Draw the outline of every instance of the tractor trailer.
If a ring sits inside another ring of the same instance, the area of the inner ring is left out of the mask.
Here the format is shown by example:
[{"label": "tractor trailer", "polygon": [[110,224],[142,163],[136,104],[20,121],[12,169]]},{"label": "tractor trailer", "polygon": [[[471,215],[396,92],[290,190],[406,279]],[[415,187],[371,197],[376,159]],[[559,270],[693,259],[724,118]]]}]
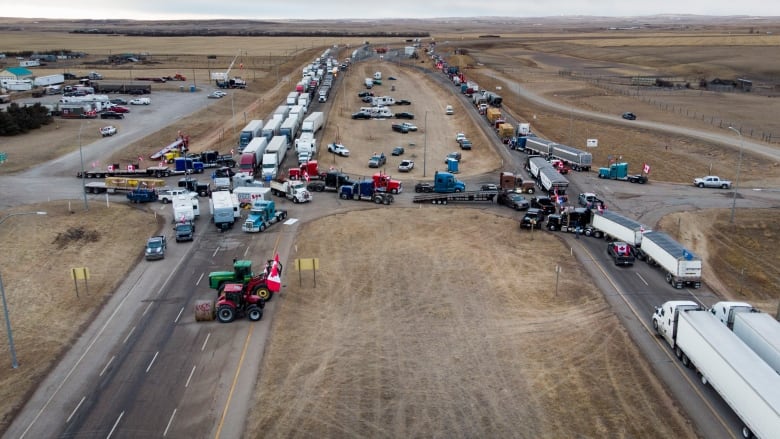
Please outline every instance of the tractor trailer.
[{"label": "tractor trailer", "polygon": [[570,146],[554,143],[550,145],[550,157],[561,160],[575,171],[589,171],[592,165],[592,154]]},{"label": "tractor trailer", "polygon": [[276,178],[277,175],[282,162],[286,154],[288,146],[287,136],[274,136],[269,143],[262,158],[262,179],[271,179]]},{"label": "tractor trailer", "polygon": [[668,235],[662,232],[655,231],[643,233],[640,258],[644,258],[650,265],[659,265],[666,273],[666,281],[676,288],[680,289],[687,284],[696,288],[701,288],[702,260]]},{"label": "tractor trailer", "polygon": [[540,177],[540,169],[547,167],[553,168],[552,166],[547,160],[540,156],[533,156],[528,158],[526,164],[526,168],[529,172],[533,178],[538,180]]},{"label": "tractor trailer", "polygon": [[259,167],[268,145],[268,140],[263,136],[253,138],[243,151],[240,158],[239,165],[239,173],[243,173],[252,176],[254,176]]},{"label": "tractor trailer", "polygon": [[780,430],[780,376],[741,340],[715,317],[692,301],[670,301],[657,308],[652,317],[652,324],[657,334],[666,340],[683,365],[695,368],[700,374],[702,383],[711,385],[742,421],[741,433],[744,438],[756,437],[765,439],[775,437]]},{"label": "tractor trailer", "polygon": [[762,312],[743,302],[718,302],[710,308],[711,312],[771,367],[780,375],[780,323],[770,315]]},{"label": "tractor trailer", "polygon": [[625,242],[637,248],[641,246],[642,242],[643,234],[651,230],[640,223],[614,212],[605,210],[599,213],[594,213],[591,224],[592,229],[585,233],[598,238],[603,236],[608,240]]},{"label": "tractor trailer", "polygon": [[539,168],[539,182],[544,190],[551,194],[556,193],[559,195],[564,195],[570,182],[551,165]]},{"label": "tractor trailer", "polygon": [[239,135],[239,140],[238,151],[242,153],[244,149],[250,142],[250,141],[256,137],[260,136],[262,129],[264,125],[262,120],[251,120],[242,130]]},{"label": "tractor trailer", "polygon": [[310,132],[315,133],[322,127],[324,116],[322,112],[314,112],[307,116],[302,123],[301,132]]}]

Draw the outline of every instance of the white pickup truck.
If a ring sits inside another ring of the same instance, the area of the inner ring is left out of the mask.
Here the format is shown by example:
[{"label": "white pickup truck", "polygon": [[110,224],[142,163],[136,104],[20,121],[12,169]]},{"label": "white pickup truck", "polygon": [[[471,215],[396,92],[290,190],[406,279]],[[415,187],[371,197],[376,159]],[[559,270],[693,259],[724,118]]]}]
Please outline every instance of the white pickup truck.
[{"label": "white pickup truck", "polygon": [[722,179],[717,176],[707,176],[703,177],[694,179],[694,185],[700,188],[720,188],[727,189],[731,187],[731,181]]}]

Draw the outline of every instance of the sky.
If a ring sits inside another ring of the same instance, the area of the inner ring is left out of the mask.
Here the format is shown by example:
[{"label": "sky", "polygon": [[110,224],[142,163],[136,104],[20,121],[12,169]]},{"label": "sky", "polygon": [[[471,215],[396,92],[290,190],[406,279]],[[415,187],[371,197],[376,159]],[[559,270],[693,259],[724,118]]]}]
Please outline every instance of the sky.
[{"label": "sky", "polygon": [[688,14],[726,16],[733,15],[764,16],[780,16],[780,2],[763,0],[688,0],[683,2],[668,0],[492,0],[487,2],[471,0],[401,0],[379,1],[353,0],[231,0],[224,2],[209,0],[80,0],[73,2],[58,0],[42,0],[30,1],[8,0],[0,10],[0,16],[8,17],[82,19],[129,19],[144,20],[207,19],[225,18],[234,19],[333,19],[429,18],[497,16],[503,17],[598,16],[631,16],[665,14]]}]

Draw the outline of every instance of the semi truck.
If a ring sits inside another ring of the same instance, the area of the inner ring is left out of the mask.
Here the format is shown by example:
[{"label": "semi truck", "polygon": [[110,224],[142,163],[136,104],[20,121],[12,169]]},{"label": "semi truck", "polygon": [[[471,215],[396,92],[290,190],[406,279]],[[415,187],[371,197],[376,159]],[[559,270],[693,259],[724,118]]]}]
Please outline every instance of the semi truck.
[{"label": "semi truck", "polygon": [[537,155],[541,156],[545,158],[549,157],[551,153],[551,147],[555,143],[549,140],[534,136],[526,136],[525,139],[525,144],[522,151],[531,155]]},{"label": "semi truck", "polygon": [[651,230],[643,224],[612,211],[605,210],[603,211],[594,213],[590,226],[586,226],[584,233],[588,236],[593,236],[597,238],[605,237],[608,241],[622,241],[627,243],[636,248],[641,247],[643,235]]},{"label": "semi truck", "polygon": [[64,74],[52,74],[54,75],[49,75],[37,77],[33,80],[33,85],[37,87],[43,87],[52,85],[63,84],[64,82]]},{"label": "semi truck", "polygon": [[378,190],[375,185],[373,180],[364,180],[348,185],[342,185],[339,189],[339,197],[344,200],[356,200],[371,201],[377,204],[381,204],[388,205],[394,202],[394,198],[392,194]]},{"label": "semi truck", "polygon": [[532,194],[535,193],[536,189],[534,182],[530,181],[524,181],[520,174],[516,175],[510,172],[500,172],[499,181],[499,188],[502,190],[516,191],[516,192]]},{"label": "semi truck", "polygon": [[589,152],[583,151],[573,147],[556,143],[550,144],[549,158],[558,159],[562,161],[572,169],[576,171],[589,171],[592,166],[592,154]]},{"label": "semi truck", "polygon": [[261,173],[263,180],[275,179],[278,174],[279,168],[286,154],[288,146],[287,137],[285,136],[274,136],[269,143],[264,155],[262,157],[262,169]]},{"label": "semi truck", "polygon": [[264,137],[270,142],[273,137],[279,135],[281,126],[285,118],[272,118],[271,120],[267,121],[265,125],[262,129],[261,134]]},{"label": "semi truck", "polygon": [[748,303],[740,302],[723,301],[715,304],[710,308],[710,312],[731,330],[749,347],[780,375],[780,323],[770,315],[762,312]]},{"label": "semi truck", "polygon": [[564,195],[570,182],[561,173],[548,163],[549,166],[546,166],[539,169],[539,181],[542,188],[550,194]]},{"label": "semi truck", "polygon": [[355,183],[349,176],[338,171],[329,171],[322,175],[319,181],[310,181],[307,185],[307,189],[314,192],[333,191],[338,191],[341,186],[346,185],[351,185]]},{"label": "semi truck", "polygon": [[324,116],[322,112],[314,112],[307,116],[302,123],[301,132],[309,132],[316,133],[322,126],[324,120]]},{"label": "semi truck", "polygon": [[780,432],[780,376],[743,342],[713,315],[692,301],[669,301],[656,309],[652,317],[652,325],[658,335],[665,339],[684,366],[697,369],[704,385],[710,384],[742,421],[741,433],[743,437],[773,438]]},{"label": "semi truck", "polygon": [[552,168],[552,166],[544,157],[538,156],[529,156],[526,161],[526,169],[530,174],[533,178],[538,180],[540,177],[540,169],[547,167]]},{"label": "semi truck", "polygon": [[290,106],[295,105],[296,105],[298,96],[299,96],[299,92],[297,91],[293,91],[288,93],[288,95],[286,99],[286,104]]},{"label": "semi truck", "polygon": [[632,175],[628,173],[629,166],[628,163],[622,162],[620,163],[613,163],[606,167],[599,168],[598,178],[626,181],[633,183],[645,184],[648,180],[646,173]]},{"label": "semi truck", "polygon": [[291,107],[285,104],[277,107],[274,112],[271,119],[276,118],[282,120],[286,119],[289,115]]},{"label": "semi truck", "polygon": [[238,151],[242,153],[246,146],[250,143],[252,139],[260,135],[262,130],[264,126],[263,120],[252,120],[240,131],[239,136]]},{"label": "semi truck", "polygon": [[253,204],[247,218],[242,226],[242,231],[252,233],[262,232],[271,225],[283,221],[287,216],[287,211],[281,210],[276,210],[274,201],[268,200],[256,200]]},{"label": "semi truck", "polygon": [[270,189],[271,193],[277,196],[286,198],[293,201],[295,203],[304,203],[312,200],[311,194],[307,189],[303,181],[297,180],[283,180],[275,179],[270,182]]},{"label": "semi truck", "polygon": [[288,143],[293,142],[297,133],[298,123],[296,115],[291,115],[282,122],[279,129],[279,134],[287,136],[288,140]]},{"label": "semi truck", "polygon": [[702,260],[668,235],[658,231],[651,232],[645,232],[642,238],[642,244],[639,256],[652,265],[659,265],[666,273],[666,281],[675,288],[679,289],[686,285],[690,285],[694,288],[701,288]]},{"label": "semi truck", "polygon": [[241,155],[239,163],[239,172],[252,176],[256,174],[268,145],[268,140],[264,137],[260,136],[252,139],[246,147]]}]

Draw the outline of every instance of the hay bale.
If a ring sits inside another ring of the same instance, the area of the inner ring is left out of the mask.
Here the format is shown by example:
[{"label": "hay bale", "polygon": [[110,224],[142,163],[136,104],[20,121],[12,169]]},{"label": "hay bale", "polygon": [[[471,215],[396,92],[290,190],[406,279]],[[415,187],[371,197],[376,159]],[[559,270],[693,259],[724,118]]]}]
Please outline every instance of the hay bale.
[{"label": "hay bale", "polygon": [[213,321],[215,318],[216,309],[214,300],[198,300],[195,304],[195,321]]}]

